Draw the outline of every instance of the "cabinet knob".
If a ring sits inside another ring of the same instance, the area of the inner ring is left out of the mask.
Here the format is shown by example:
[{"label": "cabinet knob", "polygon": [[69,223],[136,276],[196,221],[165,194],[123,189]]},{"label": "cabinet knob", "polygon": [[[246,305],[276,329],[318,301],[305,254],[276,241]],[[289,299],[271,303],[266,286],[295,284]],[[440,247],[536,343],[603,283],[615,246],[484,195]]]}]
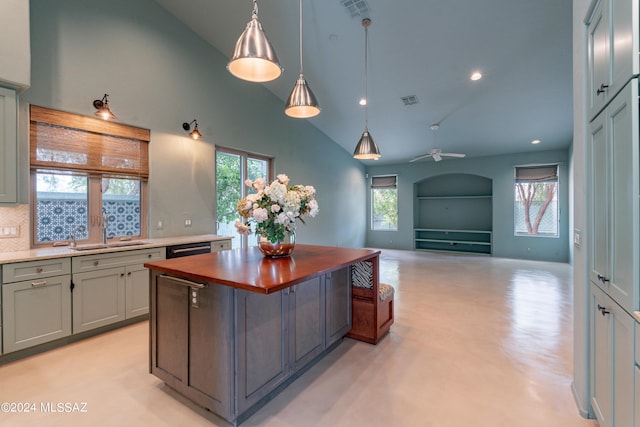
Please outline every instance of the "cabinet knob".
[{"label": "cabinet knob", "polygon": [[94,266],[98,266],[99,265],[99,261],[97,260],[96,259],[93,263]]},{"label": "cabinet knob", "polygon": [[131,276],[132,274],[133,273],[129,272],[128,271],[127,276]]},{"label": "cabinet knob", "polygon": [[121,272],[120,277],[124,277],[125,275],[126,274],[122,273]]},{"label": "cabinet knob", "polygon": [[43,272],[43,268],[42,267],[38,267],[37,269],[36,267],[36,271],[37,273],[41,273]]},{"label": "cabinet knob", "polygon": [[603,84],[599,85],[601,86],[596,90],[596,95],[600,95],[600,94],[604,93],[609,86],[603,83]]},{"label": "cabinet knob", "polygon": [[600,311],[603,316],[610,314],[610,311],[606,310],[606,307],[602,306],[599,304],[597,305],[598,311]]},{"label": "cabinet knob", "polygon": [[148,254],[148,258],[152,258],[152,254]]}]

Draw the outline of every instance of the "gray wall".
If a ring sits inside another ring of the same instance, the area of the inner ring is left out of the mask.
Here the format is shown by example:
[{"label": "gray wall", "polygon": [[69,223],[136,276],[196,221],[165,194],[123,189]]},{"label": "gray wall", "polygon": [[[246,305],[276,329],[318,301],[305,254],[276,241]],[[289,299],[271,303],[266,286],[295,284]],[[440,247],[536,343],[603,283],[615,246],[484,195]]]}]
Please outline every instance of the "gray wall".
[{"label": "gray wall", "polygon": [[[215,232],[215,144],[275,156],[276,173],[287,173],[293,182],[316,186],[320,211],[319,216],[298,227],[297,242],[356,247],[365,245],[366,185],[364,166],[307,121],[289,118],[283,112],[284,103],[260,85],[239,80],[226,72],[227,57],[209,45],[151,0],[31,0],[32,87],[20,96],[21,112],[24,117],[27,103],[88,115],[93,115],[92,101],[108,92],[111,107],[119,122],[150,129],[150,236],[155,237]],[[186,136],[180,125],[195,118],[204,137],[203,141],[194,141]],[[185,217],[192,218],[192,228],[184,227]],[[164,230],[154,228],[159,219],[164,223]],[[20,132],[26,133],[26,122]]]},{"label": "gray wall", "polygon": [[[407,249],[413,249],[414,207],[414,183],[433,176],[450,173],[464,173],[484,176],[493,180],[493,255],[500,257],[569,262],[569,233],[568,150],[555,150],[532,153],[474,158],[450,159],[439,162],[427,161],[389,166],[376,166],[367,168],[369,176],[392,174],[398,174],[398,202],[399,206],[398,231],[372,231],[367,223],[367,245],[373,247]],[[514,236],[514,167],[519,165],[559,163],[560,229],[559,238],[550,238],[519,236]]]}]

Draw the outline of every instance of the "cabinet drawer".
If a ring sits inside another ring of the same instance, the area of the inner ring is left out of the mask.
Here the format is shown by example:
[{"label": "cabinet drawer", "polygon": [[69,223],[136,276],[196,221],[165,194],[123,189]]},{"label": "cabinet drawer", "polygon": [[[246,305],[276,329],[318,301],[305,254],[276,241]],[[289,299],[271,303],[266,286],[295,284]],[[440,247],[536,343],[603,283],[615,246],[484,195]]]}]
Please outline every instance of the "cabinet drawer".
[{"label": "cabinet drawer", "polygon": [[7,264],[3,265],[2,272],[2,283],[9,283],[28,280],[36,280],[48,277],[70,274],[71,264],[69,258],[58,258],[56,259],[47,259]]},{"label": "cabinet drawer", "polygon": [[212,241],[211,244],[211,252],[216,252],[225,250],[229,250],[232,247],[231,240],[220,240],[218,241]]},{"label": "cabinet drawer", "polygon": [[160,260],[165,258],[165,247],[159,247],[157,248],[135,250],[112,253],[97,254],[91,255],[72,257],[72,265],[74,274],[79,272],[92,271],[98,269],[124,266],[151,261]]}]

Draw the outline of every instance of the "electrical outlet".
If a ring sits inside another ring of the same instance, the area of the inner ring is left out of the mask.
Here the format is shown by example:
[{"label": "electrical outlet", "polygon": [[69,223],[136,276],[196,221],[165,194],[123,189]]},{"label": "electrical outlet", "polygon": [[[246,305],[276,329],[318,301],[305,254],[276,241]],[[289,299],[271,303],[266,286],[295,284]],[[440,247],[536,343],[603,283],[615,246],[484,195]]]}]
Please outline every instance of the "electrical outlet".
[{"label": "electrical outlet", "polygon": [[157,223],[157,230],[163,230],[164,226],[163,222],[162,220],[158,220]]},{"label": "electrical outlet", "polygon": [[0,226],[0,238],[15,238],[19,237],[20,233],[20,227],[17,225],[4,225]]},{"label": "electrical outlet", "polygon": [[192,223],[192,220],[190,219],[185,219],[185,227],[191,227]]}]

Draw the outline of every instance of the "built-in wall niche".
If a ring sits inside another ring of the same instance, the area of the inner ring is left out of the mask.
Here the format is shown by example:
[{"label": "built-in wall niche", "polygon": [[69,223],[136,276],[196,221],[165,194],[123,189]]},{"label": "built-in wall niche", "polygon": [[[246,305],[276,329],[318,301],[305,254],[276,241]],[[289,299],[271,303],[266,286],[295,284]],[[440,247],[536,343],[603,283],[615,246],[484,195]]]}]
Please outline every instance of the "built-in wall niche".
[{"label": "built-in wall niche", "polygon": [[445,174],[435,176],[415,183],[414,246],[415,250],[428,250],[488,254],[492,254],[492,179],[470,174]]}]

